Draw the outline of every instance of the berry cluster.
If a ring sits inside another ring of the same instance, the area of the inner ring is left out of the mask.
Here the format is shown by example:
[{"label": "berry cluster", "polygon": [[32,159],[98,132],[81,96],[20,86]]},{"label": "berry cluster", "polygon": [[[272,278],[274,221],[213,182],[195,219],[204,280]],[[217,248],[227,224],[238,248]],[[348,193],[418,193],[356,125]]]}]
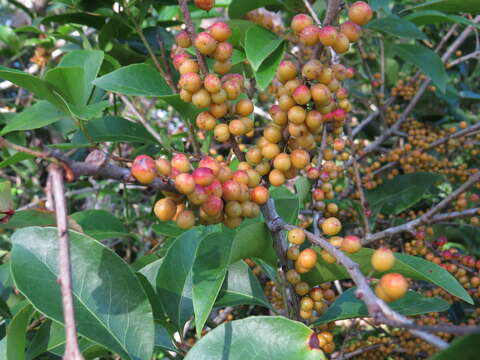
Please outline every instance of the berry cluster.
[{"label": "berry cluster", "polygon": [[254,170],[250,169],[232,171],[225,163],[221,163],[209,156],[205,156],[198,162],[198,166],[194,169],[188,157],[183,154],[175,154],[170,161],[164,158],[159,158],[155,161],[147,155],[140,155],[134,160],[131,171],[133,176],[141,183],[148,184],[154,181],[157,176],[163,179],[171,179],[178,193],[163,192],[166,197],[156,201],[154,208],[155,215],[162,221],[174,220],[181,229],[188,229],[195,225],[197,212],[202,224],[213,224],[222,222],[231,229],[240,225],[244,217],[254,218],[258,216],[260,212],[259,205],[263,204],[269,199],[269,192],[264,186],[260,186],[260,176]]}]

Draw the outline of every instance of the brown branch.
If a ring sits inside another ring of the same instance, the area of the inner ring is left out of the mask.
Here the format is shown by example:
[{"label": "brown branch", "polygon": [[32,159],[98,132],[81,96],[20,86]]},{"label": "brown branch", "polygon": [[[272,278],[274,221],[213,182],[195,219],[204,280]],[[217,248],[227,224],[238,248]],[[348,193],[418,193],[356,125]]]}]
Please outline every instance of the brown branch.
[{"label": "brown branch", "polygon": [[321,171],[322,165],[324,152],[326,148],[327,144],[327,124],[322,125],[324,126],[322,133],[321,145],[320,146],[317,158],[317,169]]},{"label": "brown branch", "polygon": [[322,26],[322,24],[315,11],[309,1],[310,0],[303,0],[303,2],[305,6],[315,22],[318,26]]},{"label": "brown branch", "polygon": [[261,206],[261,210],[271,233],[274,243],[273,245],[280,263],[279,274],[282,283],[281,285],[284,290],[284,294],[285,296],[284,301],[289,318],[300,320],[298,312],[299,306],[299,302],[293,287],[288,282],[286,278],[286,270],[293,267],[293,263],[287,259],[286,254],[288,248],[282,229],[283,221],[277,213],[275,207],[273,199],[269,199],[267,203]]},{"label": "brown branch", "polygon": [[[191,41],[194,45],[196,35],[195,28],[189,11],[188,6],[187,0],[178,0],[181,11],[183,15],[185,24],[187,28],[187,32]],[[204,56],[200,53],[196,47],[194,46],[195,51],[198,63],[199,63],[200,69],[203,75],[206,76],[208,73],[208,67],[206,63]]]},{"label": "brown branch", "polygon": [[177,87],[176,87],[173,79],[172,70],[168,61],[167,58],[164,41],[163,40],[161,36],[157,33],[157,34],[156,38],[159,45],[160,51],[160,59],[162,60],[164,72],[165,72],[165,78],[169,86],[172,90],[174,93],[178,93],[178,91]]},{"label": "brown branch", "polygon": [[356,154],[354,148],[353,136],[352,132],[351,123],[351,118],[348,118],[346,125],[348,138],[352,150],[351,154],[354,174],[354,180],[360,199],[360,203],[362,214],[361,213],[363,223],[364,231],[364,235],[367,236],[370,232],[366,206],[367,204],[362,186],[362,183],[360,175],[360,171],[358,163],[356,159]]},{"label": "brown branch", "polygon": [[65,191],[62,167],[56,164],[51,164],[49,168],[49,174],[51,178],[51,184],[54,197],[59,243],[59,277],[57,281],[60,285],[61,290],[64,319],[66,342],[64,356],[63,358],[67,360],[84,360],[84,359],[79,349],[76,329],[74,308],[72,290],[72,282],[69,243],[67,209],[65,195]]},{"label": "brown branch", "polygon": [[466,135],[467,135],[478,130],[480,130],[480,122],[471,126],[448,135],[428,145],[428,147],[424,150],[429,150],[445,143],[452,139]]},{"label": "brown branch", "polygon": [[238,160],[242,162],[243,161],[245,161],[245,155],[240,149],[235,137],[232,135],[231,134],[229,141],[233,151]]},{"label": "brown branch", "polygon": [[0,148],[5,147],[9,148],[18,152],[20,152],[28,154],[38,158],[44,159],[54,163],[58,163],[58,160],[56,158],[52,157],[47,154],[43,152],[30,149],[10,142],[4,138],[0,136]]},{"label": "brown branch", "polygon": [[342,0],[329,0],[328,2],[328,6],[326,11],[326,15],[324,21],[324,25],[327,26],[331,24],[341,10],[342,4]]},{"label": "brown branch", "polygon": [[[384,323],[391,322],[395,322],[395,326],[402,327],[405,325],[413,324],[413,321],[394,311],[382,300],[377,297],[373,292],[366,277],[361,273],[359,265],[344,253],[332,245],[325,239],[312,233],[305,231],[306,236],[311,243],[320,247],[327,251],[334,256],[339,264],[345,267],[351,278],[357,287],[356,293],[356,297],[363,301],[366,305],[369,313],[376,321]],[[423,331],[410,328],[410,332],[416,336],[441,349],[448,347],[448,344],[438,337]],[[284,224],[283,227],[286,230],[293,230],[295,226]]]},{"label": "brown branch", "polygon": [[[425,223],[425,219],[421,217],[418,218],[401,225],[389,228],[385,230],[372,234],[363,239],[362,240],[362,244],[366,244],[386,238],[404,232],[409,232],[413,233],[416,228],[421,225]],[[435,215],[429,219],[428,223],[437,223],[445,221],[464,217],[468,217],[476,215],[480,210],[480,208],[472,208],[467,210],[452,212],[444,213]]]},{"label": "brown branch", "polygon": [[477,50],[473,52],[464,56],[460,57],[453,61],[447,64],[447,68],[450,68],[471,59],[480,59],[480,50]]}]

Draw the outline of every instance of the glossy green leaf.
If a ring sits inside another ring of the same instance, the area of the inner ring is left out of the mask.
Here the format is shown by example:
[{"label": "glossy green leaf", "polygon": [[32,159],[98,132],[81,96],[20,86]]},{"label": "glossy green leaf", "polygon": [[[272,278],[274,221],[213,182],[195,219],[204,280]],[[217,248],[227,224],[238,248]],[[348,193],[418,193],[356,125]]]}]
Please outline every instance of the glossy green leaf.
[{"label": "glossy green leaf", "polygon": [[206,321],[212,309],[225,277],[231,258],[231,251],[233,244],[233,231],[225,229],[224,231],[212,233],[202,238],[196,253],[193,268],[193,305],[195,316],[195,324],[198,336],[201,336],[201,332]]},{"label": "glossy green leaf", "polygon": [[1,182],[0,180],[0,211],[5,211],[12,210],[13,208],[13,204],[11,190],[11,186],[10,182],[6,180],[2,180]]},{"label": "glossy green leaf", "polygon": [[25,153],[19,152],[5,159],[4,161],[0,162],[0,169],[9,166],[13,165],[25,160],[33,159],[36,158],[32,155]]},{"label": "glossy green leaf", "polygon": [[438,54],[424,46],[416,44],[398,44],[392,45],[391,43],[388,47],[391,51],[406,61],[412,63],[418,67],[423,71],[431,78],[433,83],[443,92],[445,92],[448,78],[445,68]]},{"label": "glossy green leaf", "polygon": [[0,224],[0,228],[14,229],[19,228],[30,226],[52,226],[56,224],[55,214],[53,212],[36,210],[22,210],[24,211],[19,211],[14,214],[7,224]]},{"label": "glossy green leaf", "polygon": [[53,92],[53,88],[50,84],[43,80],[27,73],[14,69],[4,67],[0,67],[0,78],[10,81],[15,84],[22,88],[24,88],[29,91],[36,95],[38,98],[46,100],[50,102],[60,108],[65,109],[64,103],[60,97]]},{"label": "glossy green leaf", "polygon": [[302,207],[308,202],[311,200],[311,195],[312,185],[309,179],[303,176],[301,176],[296,180],[295,185],[296,192],[301,206]]},{"label": "glossy green leaf", "polygon": [[94,85],[95,85],[105,90],[120,94],[136,96],[157,97],[172,95],[172,91],[168,86],[166,82],[156,69],[146,64],[134,64],[120,68],[99,78],[94,81]]},{"label": "glossy green leaf", "polygon": [[69,103],[79,106],[83,105],[87,102],[84,96],[85,91],[84,74],[84,68],[77,66],[73,66],[69,67],[57,67],[49,70],[46,74],[44,80],[55,88],[64,99]]},{"label": "glossy green leaf", "polygon": [[165,327],[159,323],[157,321],[155,324],[155,348],[156,348],[169,351],[173,351],[177,352],[178,350],[173,342],[172,337]]},{"label": "glossy green leaf", "polygon": [[464,24],[464,25],[480,27],[480,25],[476,24],[470,20],[465,17],[457,15],[442,13],[444,12],[433,10],[425,10],[421,11],[416,11],[404,17],[404,19],[408,20],[417,25],[437,24],[442,23],[453,23]]},{"label": "glossy green leaf", "polygon": [[75,95],[81,99],[80,104],[86,104],[93,88],[93,82],[96,78],[103,61],[104,55],[103,51],[93,50],[74,50],[63,56],[58,66],[61,67],[72,67],[79,66],[84,70],[83,85],[84,93],[78,93]]},{"label": "glossy green leaf", "polygon": [[257,316],[225,323],[210,332],[198,342],[188,353],[184,360],[242,360],[246,359],[265,360],[279,360],[292,359],[312,360],[326,359],[321,349],[310,349],[308,341],[314,332],[303,324],[281,317]]},{"label": "glossy green leaf", "polygon": [[282,46],[278,46],[274,52],[264,60],[262,64],[259,68],[255,73],[255,77],[257,85],[261,90],[266,90],[272,81],[275,76],[278,66],[284,57],[284,53],[285,49],[283,45]]},{"label": "glossy green leaf", "polygon": [[[47,319],[42,325],[36,333],[29,346],[26,353],[26,360],[32,360],[41,354],[48,353],[54,354],[61,357],[64,354],[66,341],[65,336],[65,330],[62,325]],[[103,355],[107,352],[106,349],[80,336],[79,341],[79,348],[86,360]]]},{"label": "glossy green leaf", "polygon": [[260,26],[253,26],[248,29],[245,40],[245,53],[254,71],[258,71],[260,66],[266,58],[270,55],[279,47],[283,40],[277,35]]},{"label": "glossy green leaf", "polygon": [[451,359],[460,360],[478,360],[478,345],[480,341],[480,334],[472,334],[461,337],[458,337],[453,340],[445,350],[438,352],[434,354],[427,359],[431,360],[453,360]]},{"label": "glossy green leaf", "polygon": [[273,242],[270,231],[264,222],[254,222],[240,227],[235,236],[231,251],[230,264],[246,258],[257,257],[261,258],[270,264],[276,264],[276,256],[273,247]]},{"label": "glossy green leaf", "polygon": [[423,9],[443,11],[445,12],[457,14],[463,12],[470,13],[475,15],[480,13],[480,2],[477,0],[464,0],[460,1],[456,0],[431,0],[433,1],[428,1],[408,9],[411,10],[416,10]]},{"label": "glossy green leaf", "polygon": [[270,308],[270,304],[266,298],[263,289],[260,284],[257,277],[253,273],[248,265],[243,261],[239,261],[232,264],[228,267],[228,271],[217,299],[215,303],[215,307],[222,307],[244,305],[257,305]]},{"label": "glossy green leaf", "polygon": [[85,233],[99,241],[115,237],[128,237],[129,235],[123,223],[116,217],[109,212],[104,210],[95,210],[86,210],[74,213],[71,216],[82,228]]},{"label": "glossy green leaf", "polygon": [[177,226],[175,222],[171,221],[168,222],[160,222],[157,224],[153,224],[152,228],[157,234],[166,235],[164,236],[174,237],[178,236],[184,232],[186,231],[182,229]]},{"label": "glossy green leaf", "polygon": [[427,36],[415,26],[415,24],[405,19],[401,18],[397,16],[392,15],[385,17],[381,18],[377,18],[373,20],[365,26],[365,28],[382,32],[400,37],[416,39],[421,39],[426,40]]},{"label": "glossy green leaf", "polygon": [[365,193],[370,208],[377,210],[385,214],[398,214],[408,209],[420,201],[430,188],[439,182],[443,180],[443,176],[438,174],[417,172],[419,173],[399,175],[392,180],[388,180],[373,190],[367,191]]},{"label": "glossy green leaf", "polygon": [[[69,231],[72,268],[76,270],[72,274],[74,302],[78,332],[89,339],[102,345],[126,359],[133,360],[149,360],[152,354],[154,343],[154,328],[152,310],[145,293],[135,275],[126,263],[111,250],[92,238],[74,231]],[[58,322],[63,322],[63,313],[59,286],[57,282],[58,274],[58,241],[56,228],[29,227],[16,231],[12,237],[11,272],[18,289],[40,312]]]},{"label": "glossy green leaf", "polygon": [[[401,253],[395,253],[396,260],[394,266],[389,272],[397,272],[415,280],[423,280],[434,284],[442,288],[451,294],[469,303],[473,303],[472,298],[453,276],[446,270],[434,263],[418,257]],[[311,284],[318,284],[329,281],[345,279],[350,278],[348,273],[343,266],[336,264],[328,264],[319,256],[316,267],[302,276]],[[368,274],[372,271],[371,258],[374,250],[369,248],[362,248],[358,253],[348,255],[351,259],[359,264],[362,273]],[[373,272],[372,277],[380,278],[384,273]],[[319,251],[317,247],[315,251]]]},{"label": "glossy green leaf", "polygon": [[281,6],[281,2],[278,0],[247,0],[249,1],[241,0],[232,0],[228,8],[228,14],[230,18],[240,18],[244,16],[248,12],[255,9],[269,5]]},{"label": "glossy green leaf", "polygon": [[197,249],[202,239],[205,234],[198,228],[193,228],[176,238],[168,250],[158,271],[156,281],[156,290],[165,311],[178,330],[182,331],[184,325],[194,313],[192,296],[193,274],[193,266]]},{"label": "glossy green leaf", "polygon": [[43,24],[47,24],[51,22],[58,24],[68,24],[70,23],[86,25],[90,26],[94,28],[100,28],[105,22],[106,18],[98,14],[82,12],[72,12],[70,13],[66,13],[48,16],[44,17],[41,22]]},{"label": "glossy green leaf", "polygon": [[276,208],[279,214],[283,219],[286,222],[290,224],[296,224],[298,220],[299,206],[299,199],[297,195],[293,193],[284,186],[278,187],[270,187],[270,196],[274,199]]},{"label": "glossy green leaf", "polygon": [[29,107],[14,116],[0,132],[0,136],[2,136],[13,131],[22,131],[36,129],[49,125],[67,117],[65,113],[61,111],[50,103],[46,101],[40,101]]},{"label": "glossy green leaf", "polygon": [[33,311],[31,304],[27,304],[15,314],[13,318],[7,328],[6,340],[7,354],[6,359],[11,360],[25,360],[26,335],[28,323]]},{"label": "glossy green leaf", "polygon": [[[144,127],[139,124],[120,117],[110,116],[104,116],[104,117],[93,119],[87,123],[87,130],[90,137],[96,142],[126,142],[151,143],[155,143],[156,141]],[[77,144],[83,144],[89,142],[85,138],[83,134],[80,133],[74,138],[73,142]]]},{"label": "glossy green leaf", "polygon": [[[323,324],[338,320],[348,319],[362,317],[368,317],[369,315],[367,308],[364,302],[355,296],[355,292],[356,288],[350,288],[342,294],[329,306],[327,311],[315,321],[313,325]],[[419,315],[434,312],[442,312],[448,310],[450,304],[446,301],[440,298],[427,298],[416,292],[412,291],[408,291],[405,296],[388,304],[391,309],[403,315],[408,316]]]},{"label": "glossy green leaf", "polygon": [[150,301],[152,308],[155,321],[162,321],[166,319],[166,315],[165,310],[156,291],[156,280],[159,269],[163,262],[163,257],[150,263],[143,267],[137,272],[137,276]]},{"label": "glossy green leaf", "polygon": [[193,123],[195,123],[196,116],[202,111],[190,103],[187,103],[180,99],[180,95],[171,95],[162,97],[162,100],[172,106],[181,116],[183,120],[188,120]]}]

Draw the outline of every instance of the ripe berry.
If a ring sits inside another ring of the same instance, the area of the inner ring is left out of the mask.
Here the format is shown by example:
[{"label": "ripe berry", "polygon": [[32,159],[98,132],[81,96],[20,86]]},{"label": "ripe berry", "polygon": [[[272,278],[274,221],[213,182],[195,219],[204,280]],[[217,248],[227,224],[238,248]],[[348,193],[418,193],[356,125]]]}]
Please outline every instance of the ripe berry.
[{"label": "ripe berry", "polygon": [[182,229],[186,230],[189,229],[194,226],[195,222],[195,216],[193,212],[189,210],[182,210],[177,216],[175,221],[177,225],[178,226]]},{"label": "ripe berry", "polygon": [[341,248],[342,251],[353,254],[354,253],[358,252],[361,248],[362,247],[361,243],[360,238],[354,235],[347,235],[343,240]]},{"label": "ripe berry", "polygon": [[210,26],[209,31],[210,35],[217,41],[219,42],[223,42],[227,40],[231,36],[232,32],[229,26],[229,25],[224,22],[217,22]]},{"label": "ripe berry", "polygon": [[313,26],[308,26],[306,27],[300,32],[299,39],[301,43],[307,46],[313,46],[318,43],[319,39],[319,28],[315,26],[311,25]]},{"label": "ripe berry", "polygon": [[360,26],[353,22],[349,21],[342,24],[341,23],[340,29],[341,33],[342,33],[347,37],[349,41],[353,43],[357,41],[360,38],[361,34],[361,30]]},{"label": "ripe berry", "polygon": [[186,59],[180,66],[178,70],[181,75],[192,72],[194,73],[198,73],[199,71],[199,67],[198,62],[192,59]]},{"label": "ripe berry", "polygon": [[177,208],[176,204],[174,200],[170,198],[162,198],[155,203],[154,208],[154,212],[157,218],[162,221],[167,221],[172,220],[176,213]]},{"label": "ripe berry", "polygon": [[223,209],[223,202],[221,198],[217,196],[213,195],[210,195],[205,202],[201,205],[201,209],[210,217],[214,217],[221,213]]},{"label": "ripe berry", "polygon": [[319,41],[325,46],[333,46],[337,38],[338,33],[335,27],[331,26],[326,26],[322,28],[318,31],[318,33]]},{"label": "ripe berry", "polygon": [[210,93],[216,93],[220,91],[222,87],[222,85],[221,81],[216,74],[209,74],[205,77],[204,82],[204,86],[206,90]]},{"label": "ripe berry", "polygon": [[329,103],[331,99],[331,93],[329,89],[326,85],[322,84],[315,84],[311,86],[310,90],[312,98],[316,104],[323,105],[325,105]]},{"label": "ripe berry", "polygon": [[170,176],[171,174],[171,162],[164,158],[158,158],[155,162],[156,169],[159,174],[163,176]]},{"label": "ripe berry", "polygon": [[254,108],[253,102],[249,99],[242,99],[237,102],[235,109],[236,113],[244,117],[248,116],[253,112]]},{"label": "ripe berry", "polygon": [[228,201],[238,200],[240,196],[241,192],[241,187],[239,183],[233,180],[227,180],[222,184],[222,188],[223,198]]},{"label": "ripe berry", "polygon": [[208,91],[202,88],[196,92],[192,95],[192,102],[196,107],[201,108],[206,108],[210,106],[211,104],[211,99],[210,95]]},{"label": "ripe berry", "polygon": [[288,154],[284,153],[280,153],[274,158],[273,163],[273,167],[283,172],[287,171],[291,166],[290,156]]},{"label": "ripe berry", "polygon": [[329,218],[324,220],[322,224],[321,225],[323,233],[327,235],[335,235],[339,233],[341,231],[342,227],[340,220],[335,217],[331,217]]},{"label": "ripe berry", "polygon": [[230,43],[226,42],[219,42],[213,54],[212,55],[215,60],[220,63],[226,63],[221,65],[219,63],[217,66],[218,73],[224,74],[229,71],[229,68],[226,72],[225,70],[227,67],[231,67],[231,64],[227,61],[232,57],[233,51],[233,47]]},{"label": "ripe berry", "polygon": [[195,188],[195,182],[194,178],[191,174],[185,173],[180,173],[175,179],[175,186],[177,190],[178,191],[183,194],[187,195],[193,192]]},{"label": "ripe berry", "polygon": [[217,46],[217,41],[207,32],[202,32],[197,35],[195,39],[194,44],[198,51],[204,55],[208,55],[213,53],[215,50]]},{"label": "ripe berry", "polygon": [[216,124],[216,118],[210,113],[206,111],[199,113],[196,118],[196,124],[199,129],[209,131],[214,129]]},{"label": "ripe berry", "polygon": [[304,243],[306,236],[303,230],[299,228],[296,228],[289,231],[287,237],[289,242],[292,244],[300,245],[300,244]]},{"label": "ripe berry", "polygon": [[303,14],[297,14],[292,18],[291,25],[290,25],[292,30],[295,34],[299,34],[303,29],[314,24],[312,19],[309,15]]},{"label": "ripe berry", "polygon": [[183,89],[190,92],[190,93],[194,93],[201,89],[202,83],[202,79],[201,81],[200,75],[194,72],[190,72],[188,73],[182,74],[179,80],[179,86]]},{"label": "ripe berry", "polygon": [[289,80],[294,79],[297,73],[297,69],[296,65],[292,62],[287,60],[283,60],[280,64],[277,70],[277,76],[280,81],[284,83],[285,82]]},{"label": "ripe berry", "polygon": [[200,161],[198,166],[201,167],[205,167],[210,168],[213,172],[215,177],[217,177],[219,173],[220,167],[221,167],[217,160],[209,156],[204,156]]},{"label": "ripe berry", "polygon": [[[220,61],[216,61],[213,66],[213,70],[217,73],[221,75],[223,75],[229,72],[232,66],[231,62],[227,60],[227,61],[222,62]],[[232,97],[227,97],[231,100],[233,100],[237,98],[239,96],[237,95]],[[228,92],[227,91],[227,96],[228,96]]]},{"label": "ripe berry", "polygon": [[337,37],[334,44],[332,46],[335,51],[340,54],[347,52],[349,48],[350,42],[347,36],[343,33],[338,33]]},{"label": "ripe berry", "polygon": [[395,257],[393,253],[390,249],[382,247],[376,250],[373,254],[371,260],[372,267],[379,272],[383,272],[391,269],[395,262]]},{"label": "ripe berry", "polygon": [[196,184],[203,186],[207,186],[211,184],[215,178],[213,172],[210,168],[204,167],[199,167],[193,171],[192,175]]},{"label": "ripe berry", "polygon": [[269,182],[274,186],[280,186],[284,184],[286,179],[285,180],[285,176],[283,172],[277,169],[273,169],[269,174]]},{"label": "ripe berry", "polygon": [[293,91],[292,96],[296,103],[300,105],[304,105],[308,103],[311,99],[311,95],[310,90],[306,85],[300,85]]},{"label": "ripe berry", "polygon": [[299,282],[301,283],[297,283],[295,287],[295,291],[299,296],[303,296],[309,293],[310,287],[307,282]]},{"label": "ripe berry", "polygon": [[394,300],[398,299],[405,295],[408,289],[408,283],[404,276],[398,273],[390,273],[382,276],[380,280],[379,285],[384,292],[387,297]]},{"label": "ripe berry", "polygon": [[187,32],[186,31],[182,31],[176,35],[175,40],[177,45],[183,48],[187,48],[191,46],[191,40]]},{"label": "ripe berry", "polygon": [[245,124],[240,120],[239,119],[235,119],[235,120],[230,121],[229,126],[229,131],[232,135],[236,136],[240,136],[245,134],[247,131]]},{"label": "ripe berry", "polygon": [[215,5],[215,0],[194,0],[195,6],[196,6],[200,9],[207,11],[208,11],[214,7]]},{"label": "ripe berry", "polygon": [[297,263],[299,267],[306,269],[310,269],[314,267],[317,261],[317,253],[311,248],[307,248],[300,252],[300,253],[296,261],[296,265]]},{"label": "ripe berry", "polygon": [[301,279],[300,275],[293,269],[291,269],[287,271],[286,276],[287,281],[292,284],[295,285],[299,283],[300,283]]},{"label": "ripe berry", "polygon": [[205,187],[205,191],[206,191],[208,195],[214,195],[218,197],[221,197],[223,192],[222,185],[216,178],[209,186]]},{"label": "ripe berry", "polygon": [[[210,106],[210,112],[216,119],[222,118],[226,115],[228,111],[228,107],[227,103],[217,104],[215,103]],[[213,101],[213,97],[212,95],[212,99]]]},{"label": "ripe berry", "polygon": [[146,155],[138,155],[134,160],[132,164],[131,170],[131,174],[134,176],[137,181],[143,184],[147,184],[152,183],[156,176],[156,164],[154,160],[150,156]]},{"label": "ripe berry", "polygon": [[327,263],[332,264],[336,262],[336,258],[327,251],[326,250],[322,250],[320,253],[321,256],[323,260]]},{"label": "ripe berry", "polygon": [[267,188],[263,186],[257,186],[251,190],[250,194],[251,200],[257,204],[261,205],[266,203],[268,201],[269,197],[269,192]]},{"label": "ripe berry", "polygon": [[191,167],[190,162],[188,158],[185,154],[180,154],[180,153],[174,155],[171,160],[171,164],[172,168],[176,169],[180,172],[182,173],[189,172]]},{"label": "ripe berry", "polygon": [[199,185],[195,185],[194,191],[192,193],[188,194],[188,199],[192,204],[197,205],[197,206],[202,204],[208,197],[208,195],[204,187],[203,187]]},{"label": "ripe berry", "polygon": [[373,15],[373,11],[372,10],[368,4],[362,1],[358,1],[356,2],[350,6],[348,13],[349,19],[355,23],[359,25],[365,25],[371,20]]}]

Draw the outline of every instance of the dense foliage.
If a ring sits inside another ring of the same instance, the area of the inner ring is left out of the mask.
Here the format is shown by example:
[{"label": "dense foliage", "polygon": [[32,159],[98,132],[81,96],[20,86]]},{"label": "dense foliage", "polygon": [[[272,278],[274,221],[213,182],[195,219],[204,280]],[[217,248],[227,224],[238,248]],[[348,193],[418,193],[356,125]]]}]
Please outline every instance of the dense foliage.
[{"label": "dense foliage", "polygon": [[0,358],[11,360],[56,359],[232,359],[475,359],[479,341],[480,295],[480,125],[479,114],[480,2],[476,0],[381,0],[359,1],[325,0],[128,0],[118,1],[47,0],[43,1],[0,1],[1,106],[0,119]]}]

